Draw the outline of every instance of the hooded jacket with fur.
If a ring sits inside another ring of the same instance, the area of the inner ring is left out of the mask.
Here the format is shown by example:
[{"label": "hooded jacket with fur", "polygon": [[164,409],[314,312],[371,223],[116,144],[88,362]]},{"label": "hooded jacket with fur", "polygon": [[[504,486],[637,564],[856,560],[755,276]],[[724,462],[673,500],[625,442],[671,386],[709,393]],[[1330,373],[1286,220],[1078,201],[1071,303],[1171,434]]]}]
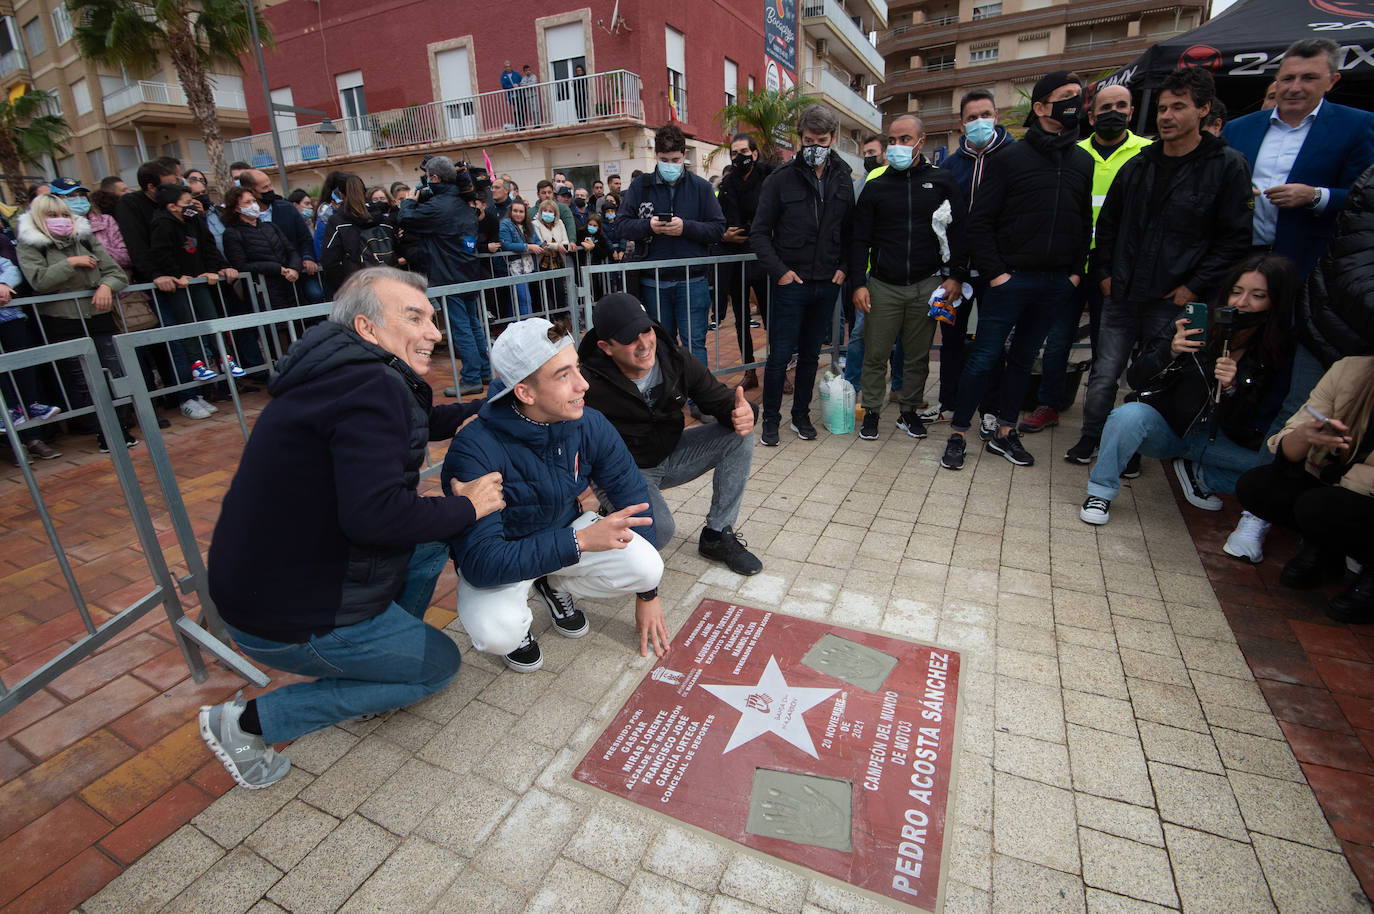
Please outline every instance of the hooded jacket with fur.
[{"label": "hooded jacket with fur", "polygon": [[[19,219],[17,251],[20,269],[36,294],[44,295],[62,292],[92,292],[102,283],[115,293],[125,288],[128,282],[124,271],[94,236],[88,220],[81,216],[73,216],[74,232],[67,239],[54,239],[38,229],[31,214],[25,213]],[[71,319],[90,318],[98,314],[89,296],[41,303],[37,307],[42,315]],[[76,267],[69,263],[67,257],[93,255],[97,262],[96,268]]]}]

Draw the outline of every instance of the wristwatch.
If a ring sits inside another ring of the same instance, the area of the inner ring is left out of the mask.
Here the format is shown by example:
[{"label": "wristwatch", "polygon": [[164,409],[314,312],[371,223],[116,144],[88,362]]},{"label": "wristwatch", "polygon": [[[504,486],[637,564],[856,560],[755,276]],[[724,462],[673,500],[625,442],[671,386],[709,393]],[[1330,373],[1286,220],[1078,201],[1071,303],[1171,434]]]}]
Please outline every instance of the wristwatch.
[{"label": "wristwatch", "polygon": [[649,590],[635,594],[640,601],[650,601],[656,599],[658,592],[657,586]]},{"label": "wristwatch", "polygon": [[1310,209],[1316,210],[1318,207],[1322,198],[1321,188],[1317,187],[1313,187],[1313,197],[1311,201],[1308,205]]}]

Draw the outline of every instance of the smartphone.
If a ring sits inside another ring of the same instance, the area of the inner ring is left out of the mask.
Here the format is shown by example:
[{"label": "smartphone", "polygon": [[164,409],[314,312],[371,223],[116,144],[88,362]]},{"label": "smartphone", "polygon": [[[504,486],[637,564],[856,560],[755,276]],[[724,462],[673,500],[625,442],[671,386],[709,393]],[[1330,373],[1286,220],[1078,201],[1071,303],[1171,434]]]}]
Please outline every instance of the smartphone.
[{"label": "smartphone", "polygon": [[1207,321],[1208,307],[1205,303],[1195,302],[1190,302],[1185,305],[1184,314],[1188,324],[1188,329],[1200,329],[1204,332],[1200,335],[1189,336],[1189,339],[1199,341],[1205,345],[1207,341]]},{"label": "smartphone", "polygon": [[656,217],[658,222],[670,222],[674,217],[672,213],[659,213]]}]

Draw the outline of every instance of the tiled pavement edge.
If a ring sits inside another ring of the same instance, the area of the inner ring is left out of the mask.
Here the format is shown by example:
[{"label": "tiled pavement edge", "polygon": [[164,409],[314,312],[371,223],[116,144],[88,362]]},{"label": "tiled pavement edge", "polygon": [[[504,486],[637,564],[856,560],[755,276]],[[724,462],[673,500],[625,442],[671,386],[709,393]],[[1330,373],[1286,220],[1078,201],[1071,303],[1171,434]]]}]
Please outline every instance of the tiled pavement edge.
[{"label": "tiled pavement edge", "polygon": [[[947,911],[1357,911],[1369,909],[1341,849],[1361,866],[1361,824],[1333,834],[1304,779],[1315,769],[1281,708],[1277,723],[1264,698],[1279,675],[1252,676],[1205,572],[1224,571],[1204,534],[1219,519],[1193,517],[1203,551],[1200,559],[1158,463],[1122,491],[1109,526],[1091,531],[1075,517],[1086,473],[1057,459],[1077,434],[1069,427],[1027,440],[1041,464],[1022,470],[974,450],[962,474],[936,470],[944,425],[926,442],[914,443],[884,421],[884,439],[830,438],[759,450],[741,527],[766,562],[764,574],[743,580],[697,558],[693,541],[709,500],[709,482],[671,492],[685,537],[675,542],[662,589],[671,622],[680,622],[703,595],[944,643],[966,652],[965,707]],[[11,910],[64,910],[113,877],[81,910],[559,910],[864,911],[877,904],[664,823],[569,780],[570,769],[647,667],[633,654],[630,607],[591,605],[594,634],[576,643],[546,636],[547,669],[520,677],[473,653],[456,625],[448,630],[465,651],[465,668],[446,692],[386,720],[311,734],[287,750],[297,770],[273,790],[224,792],[229,783],[196,738],[190,709],[238,687],[224,673],[193,689],[174,649],[154,625],[126,635],[114,650],[150,653],[116,664],[134,673],[109,679],[75,669],[63,698],[38,696],[0,721],[0,885]],[[199,446],[176,457],[201,536],[207,533],[232,463]],[[109,471],[85,465],[63,470],[64,502],[106,515],[118,510],[91,497]],[[7,554],[0,600],[52,577]],[[1374,722],[1333,685],[1352,730]],[[1327,657],[1360,660],[1339,637],[1319,642]],[[1233,625],[1249,602],[1218,585]],[[0,634],[0,651],[40,625]],[[1291,627],[1293,643],[1317,645],[1310,631]],[[97,580],[137,564],[126,553]],[[65,703],[68,724],[39,726]],[[452,602],[449,572],[435,602]],[[1357,690],[1362,671],[1341,665]],[[13,499],[0,515],[18,524]]]}]

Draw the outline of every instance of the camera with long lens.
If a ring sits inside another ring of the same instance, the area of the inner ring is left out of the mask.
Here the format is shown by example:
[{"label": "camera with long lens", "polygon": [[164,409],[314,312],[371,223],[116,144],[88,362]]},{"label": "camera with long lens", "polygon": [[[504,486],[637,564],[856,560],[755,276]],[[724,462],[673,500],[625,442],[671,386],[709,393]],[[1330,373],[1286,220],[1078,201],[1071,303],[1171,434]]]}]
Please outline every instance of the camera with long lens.
[{"label": "camera with long lens", "polygon": [[[456,172],[455,184],[462,199],[469,202],[480,197],[489,205],[491,201],[491,178],[486,169],[474,166],[465,160],[454,160],[454,165]],[[418,202],[423,202],[433,196],[433,189],[429,183],[428,163],[434,156],[426,156],[421,160],[419,169],[420,175],[416,196]]]}]

